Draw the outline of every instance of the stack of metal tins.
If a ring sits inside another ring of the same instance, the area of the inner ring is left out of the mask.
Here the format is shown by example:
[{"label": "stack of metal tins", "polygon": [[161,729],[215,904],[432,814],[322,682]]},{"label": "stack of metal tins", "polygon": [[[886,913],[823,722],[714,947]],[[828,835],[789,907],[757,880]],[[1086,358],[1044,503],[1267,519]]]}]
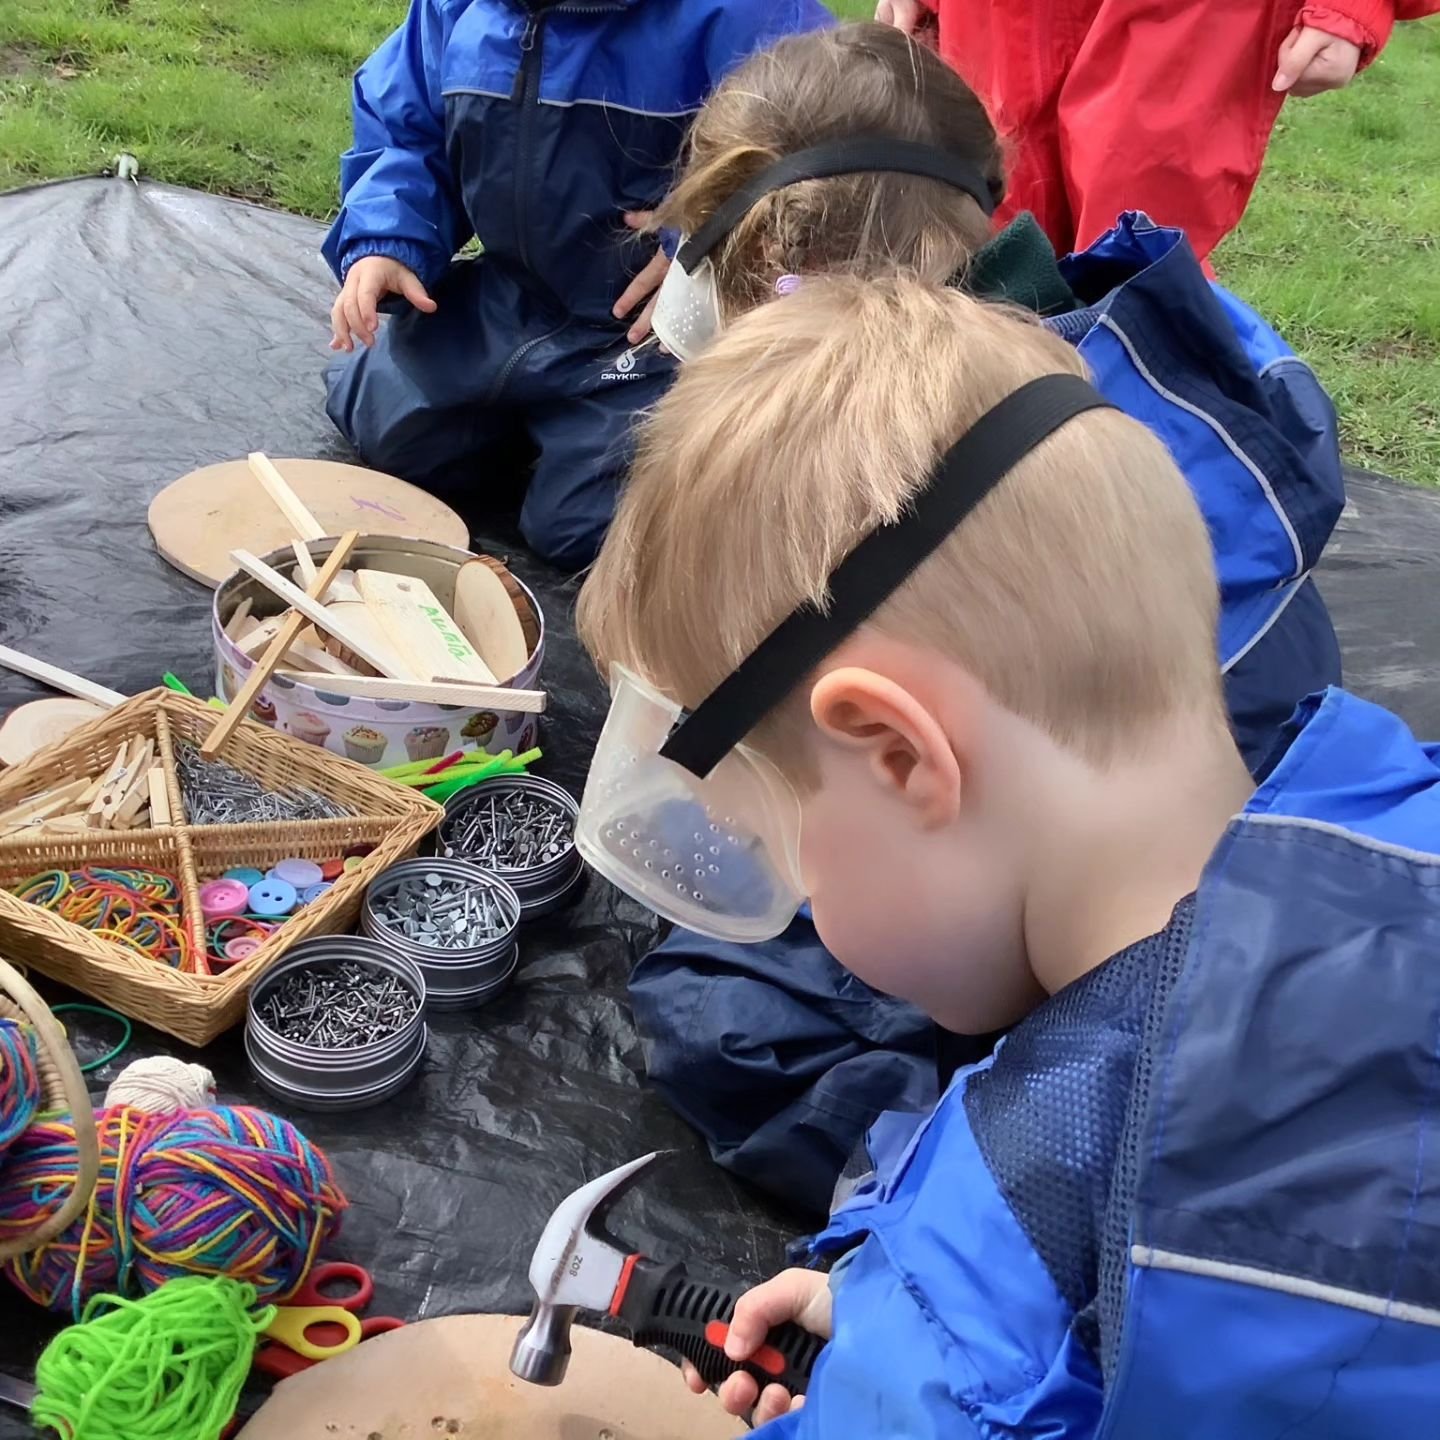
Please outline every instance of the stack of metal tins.
[{"label": "stack of metal tins", "polygon": [[368,890],[362,912],[362,932],[415,964],[425,978],[428,1007],[436,1011],[470,1008],[489,1001],[509,984],[519,959],[516,934],[523,906],[514,888],[498,876],[468,862],[435,856],[399,861],[377,877]]},{"label": "stack of metal tins", "polygon": [[332,936],[301,942],[256,982],[249,995],[245,1043],[247,1055],[260,1083],[275,1095],[301,1108],[345,1112],[376,1104],[396,1094],[421,1067],[428,1038],[424,1015],[427,985],[419,969],[411,961],[369,940],[352,936]]},{"label": "stack of metal tins", "polygon": [[556,911],[577,896],[584,880],[584,864],[573,839],[579,804],[565,789],[537,775],[500,776],[465,789],[450,798],[436,836],[435,849],[439,857],[465,860],[498,874],[513,887],[519,898],[522,920],[528,920]]}]

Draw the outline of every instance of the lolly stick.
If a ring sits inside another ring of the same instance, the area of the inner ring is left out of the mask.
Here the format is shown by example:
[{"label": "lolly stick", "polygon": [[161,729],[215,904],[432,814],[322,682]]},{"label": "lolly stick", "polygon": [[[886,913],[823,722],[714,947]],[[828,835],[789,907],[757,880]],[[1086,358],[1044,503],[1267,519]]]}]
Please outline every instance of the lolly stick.
[{"label": "lolly stick", "polygon": [[[301,590],[255,556],[244,550],[231,551],[231,557],[239,567],[281,598],[320,629],[335,636],[348,649],[381,673],[393,673],[390,662],[383,657],[377,658],[378,652],[350,626],[330,611],[314,597]],[[331,569],[328,561],[322,575]]]},{"label": "lolly stick", "polygon": [[252,474],[283,514],[297,537],[303,541],[313,541],[325,538],[325,530],[292,489],[269,458],[260,451],[248,455],[248,465]]},{"label": "lolly stick", "polygon": [[123,703],[128,697],[46,662],[33,658],[6,646],[0,645],[0,665],[42,682],[57,690],[97,704],[108,709]]},{"label": "lolly stick", "polygon": [[[297,607],[287,616],[263,657],[254,665],[244,685],[200,747],[202,755],[213,756],[223,745],[235,728],[249,711],[254,700],[305,626],[305,612]],[[359,539],[358,532],[352,531],[342,536],[314,580],[308,595],[297,590],[295,594],[308,606],[313,604],[321,614],[325,613],[317,598],[326,591]],[[253,557],[246,557],[292,591],[296,589]],[[240,564],[239,557],[246,553],[237,551],[234,556]]]},{"label": "lolly stick", "polygon": [[308,672],[283,671],[284,678],[335,694],[382,700],[403,700],[526,713],[544,713],[548,697],[544,691],[522,690],[457,681],[420,682],[384,677],[342,676]]}]

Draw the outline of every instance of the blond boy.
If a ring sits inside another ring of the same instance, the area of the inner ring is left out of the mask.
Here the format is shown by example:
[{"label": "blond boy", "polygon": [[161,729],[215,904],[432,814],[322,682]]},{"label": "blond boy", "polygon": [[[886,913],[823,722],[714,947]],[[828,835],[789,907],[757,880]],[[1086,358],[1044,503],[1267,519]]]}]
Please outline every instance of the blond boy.
[{"label": "blond boy", "polygon": [[911,279],[816,281],[739,321],[686,369],[652,420],[606,547],[581,597],[580,627],[616,696],[585,795],[581,846],[604,874],[672,919],[725,939],[764,939],[807,897],[823,941],[851,971],[959,1031],[1013,1028],[993,1058],[960,1074],[893,1169],[834,1217],[816,1253],[847,1256],[834,1296],[819,1274],[791,1271],[742,1301],[728,1345],[733,1359],[754,1351],[767,1325],[794,1317],[828,1339],[803,1408],[744,1374],[726,1382],[726,1403],[802,1436],[1092,1436],[1251,1436],[1302,1433],[1322,1401],[1330,1437],[1430,1423],[1440,1342],[1440,1189],[1415,1174],[1433,1090],[1440,977],[1428,957],[1440,935],[1433,839],[1440,834],[1440,787],[1430,758],[1389,715],[1335,690],[1302,709],[1296,740],[1257,792],[1228,732],[1214,657],[1216,587],[1205,528],[1186,484],[1156,438],[1085,390],[1075,352],[1037,326]]}]

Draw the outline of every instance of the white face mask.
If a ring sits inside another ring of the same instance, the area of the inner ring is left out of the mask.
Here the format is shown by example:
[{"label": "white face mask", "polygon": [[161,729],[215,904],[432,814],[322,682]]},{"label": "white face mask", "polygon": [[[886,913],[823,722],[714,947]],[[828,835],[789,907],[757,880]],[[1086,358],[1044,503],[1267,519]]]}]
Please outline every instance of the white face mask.
[{"label": "white face mask", "polygon": [[708,258],[700,260],[693,272],[687,273],[678,258],[670,264],[659,290],[651,322],[655,334],[664,348],[683,361],[691,361],[722,329],[718,292],[713,268]]},{"label": "white face mask", "polygon": [[[915,175],[942,182],[970,195],[988,217],[995,204],[987,181],[974,165],[945,151],[923,143],[862,136],[823,144],[792,154],[761,171],[726,200],[694,236],[685,236],[659,288],[651,328],[663,347],[685,362],[694,359],[723,328],[717,284],[709,256],[761,197],[804,180],[871,172]],[[777,284],[777,293],[789,293],[783,282],[796,279],[785,275]]]}]

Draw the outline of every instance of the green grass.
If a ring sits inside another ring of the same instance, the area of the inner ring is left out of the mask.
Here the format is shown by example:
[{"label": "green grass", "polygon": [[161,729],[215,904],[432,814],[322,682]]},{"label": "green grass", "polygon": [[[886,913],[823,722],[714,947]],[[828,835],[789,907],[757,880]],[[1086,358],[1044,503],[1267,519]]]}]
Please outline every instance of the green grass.
[{"label": "green grass", "polygon": [[[335,203],[336,157],[348,142],[349,74],[405,12],[404,0],[0,0],[0,188],[68,175],[100,173],[121,150],[136,154],[146,175],[324,217]],[[1268,317],[1316,367],[1340,406],[1350,458],[1394,474],[1440,484],[1440,23],[1401,26],[1382,62],[1347,91],[1287,106],[1246,221],[1215,256],[1222,279]],[[868,14],[871,0],[834,0],[841,12]]]}]

